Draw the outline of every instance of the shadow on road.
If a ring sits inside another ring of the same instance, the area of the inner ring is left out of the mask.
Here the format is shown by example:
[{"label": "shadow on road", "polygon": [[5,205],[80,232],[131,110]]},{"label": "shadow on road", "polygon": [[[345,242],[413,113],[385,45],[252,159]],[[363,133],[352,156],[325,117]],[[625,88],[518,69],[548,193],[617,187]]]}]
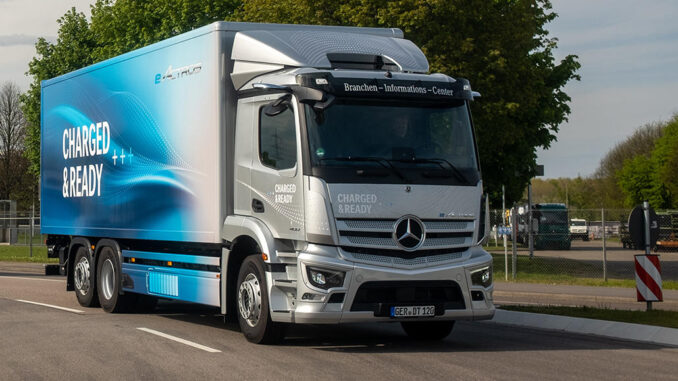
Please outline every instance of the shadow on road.
[{"label": "shadow on road", "polygon": [[[362,353],[430,353],[453,352],[500,352],[577,350],[618,349],[660,349],[662,346],[589,336],[534,329],[514,327],[494,323],[459,321],[450,336],[441,341],[422,341],[408,338],[397,323],[372,323],[332,325],[291,325],[287,327],[286,339],[277,347],[307,348],[331,352]],[[191,304],[171,301],[161,301],[154,314],[167,318],[239,333],[238,322],[226,321],[219,313],[218,309]]]},{"label": "shadow on road", "polygon": [[[16,272],[12,271],[14,272],[0,272],[0,276],[11,277],[45,277],[44,271],[43,273],[25,272]],[[52,277],[47,278],[50,279],[61,279],[65,281],[66,278],[62,276],[54,276]]]}]

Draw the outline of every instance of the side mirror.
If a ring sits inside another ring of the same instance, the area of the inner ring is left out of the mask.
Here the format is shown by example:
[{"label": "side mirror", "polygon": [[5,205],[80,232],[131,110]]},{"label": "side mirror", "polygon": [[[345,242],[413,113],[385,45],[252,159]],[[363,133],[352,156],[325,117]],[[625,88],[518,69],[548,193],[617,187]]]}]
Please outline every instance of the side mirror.
[{"label": "side mirror", "polygon": [[281,97],[264,107],[264,113],[268,116],[276,116],[280,114],[289,108],[290,104],[291,95],[286,95]]}]

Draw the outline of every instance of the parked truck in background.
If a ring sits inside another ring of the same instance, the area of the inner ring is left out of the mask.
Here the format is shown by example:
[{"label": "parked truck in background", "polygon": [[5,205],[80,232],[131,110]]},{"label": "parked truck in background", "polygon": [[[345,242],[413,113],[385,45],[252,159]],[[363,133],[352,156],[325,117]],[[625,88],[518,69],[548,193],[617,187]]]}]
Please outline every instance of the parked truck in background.
[{"label": "parked truck in background", "polygon": [[[568,210],[564,203],[538,203],[533,205],[531,209],[532,215],[532,229],[534,248],[539,250],[544,249],[570,249],[571,245],[568,221]],[[518,221],[517,242],[527,244],[529,240],[529,212],[527,204],[518,208]]]},{"label": "parked truck in background", "polygon": [[430,73],[425,55],[397,29],[283,25],[218,22],[42,83],[41,197],[42,233],[48,235],[49,255],[59,258],[67,273],[67,290],[73,290],[81,306],[101,305],[106,312],[117,312],[166,298],[219,307],[223,314],[236,315],[246,339],[257,343],[278,340],[289,323],[401,322],[407,335],[440,339],[451,332],[455,319],[489,319],[494,315],[491,257],[479,244],[487,231],[481,210],[482,183],[469,105],[474,96],[468,80]]}]

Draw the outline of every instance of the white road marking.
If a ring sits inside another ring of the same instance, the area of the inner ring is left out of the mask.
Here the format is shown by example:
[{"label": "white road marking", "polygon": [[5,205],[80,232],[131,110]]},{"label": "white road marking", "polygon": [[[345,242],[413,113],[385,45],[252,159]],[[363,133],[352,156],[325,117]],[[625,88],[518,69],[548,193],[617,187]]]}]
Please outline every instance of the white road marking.
[{"label": "white road marking", "polygon": [[32,301],[16,299],[16,301],[24,303],[32,304],[47,307],[75,313],[84,313],[84,311],[69,308],[58,306],[47,304]]},{"label": "white road marking", "polygon": [[35,278],[25,277],[7,276],[0,276],[0,278],[22,279],[25,280],[38,280],[42,281],[61,282],[65,282],[65,279],[57,280],[59,279],[53,279]]},{"label": "white road marking", "polygon": [[165,338],[199,349],[212,353],[218,353],[222,351],[215,349],[199,344],[177,337],[147,328],[139,327],[136,329],[146,332]]}]

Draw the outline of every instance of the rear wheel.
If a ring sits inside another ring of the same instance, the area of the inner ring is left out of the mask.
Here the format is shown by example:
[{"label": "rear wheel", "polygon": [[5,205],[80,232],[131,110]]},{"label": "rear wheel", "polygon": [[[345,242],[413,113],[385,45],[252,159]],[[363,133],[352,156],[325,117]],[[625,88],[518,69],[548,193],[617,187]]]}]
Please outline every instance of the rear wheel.
[{"label": "rear wheel", "polygon": [[73,278],[77,300],[82,307],[96,307],[98,300],[95,285],[95,269],[93,263],[93,259],[86,247],[81,246],[77,250],[75,257],[73,272]]},{"label": "rear wheel", "polygon": [[251,255],[244,260],[240,269],[237,284],[236,295],[236,299],[238,314],[238,320],[241,330],[248,341],[255,343],[274,343],[282,339],[284,335],[284,325],[273,322],[271,318],[263,263],[259,255]]},{"label": "rear wheel", "polygon": [[120,294],[121,288],[121,279],[119,259],[117,255],[111,247],[104,247],[100,252],[97,266],[98,292],[99,300],[102,307],[106,312],[119,312],[128,311],[133,303],[137,301],[138,296],[135,294]]},{"label": "rear wheel", "polygon": [[428,322],[401,322],[401,325],[406,334],[411,338],[419,340],[441,340],[450,335],[456,321],[430,321]]}]

